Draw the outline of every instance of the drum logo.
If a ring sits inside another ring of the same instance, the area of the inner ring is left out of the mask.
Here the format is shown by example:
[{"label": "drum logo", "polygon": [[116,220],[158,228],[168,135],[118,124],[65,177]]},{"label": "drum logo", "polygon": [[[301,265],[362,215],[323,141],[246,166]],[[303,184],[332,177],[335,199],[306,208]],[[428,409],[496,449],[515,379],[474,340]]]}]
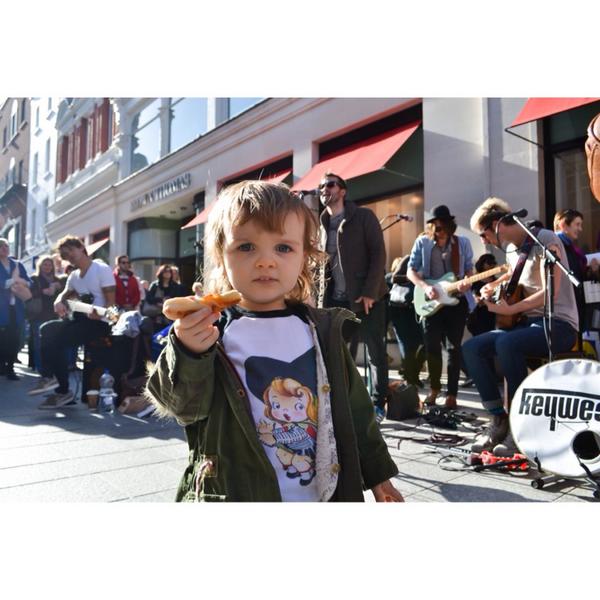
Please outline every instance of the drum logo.
[{"label": "drum logo", "polygon": [[594,420],[600,422],[600,396],[578,391],[565,391],[553,389],[523,389],[518,410],[519,415],[550,418],[550,431],[555,431],[557,422],[588,422]]}]

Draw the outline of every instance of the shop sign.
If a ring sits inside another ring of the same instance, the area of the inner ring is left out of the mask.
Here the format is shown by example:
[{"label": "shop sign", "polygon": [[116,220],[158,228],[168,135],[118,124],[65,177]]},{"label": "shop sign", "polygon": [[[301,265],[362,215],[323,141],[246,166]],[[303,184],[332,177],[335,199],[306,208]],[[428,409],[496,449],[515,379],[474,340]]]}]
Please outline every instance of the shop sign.
[{"label": "shop sign", "polygon": [[160,201],[172,195],[190,187],[191,183],[191,173],[184,173],[171,180],[164,183],[156,187],[144,195],[137,198],[131,202],[131,210],[134,211],[146,206]]}]

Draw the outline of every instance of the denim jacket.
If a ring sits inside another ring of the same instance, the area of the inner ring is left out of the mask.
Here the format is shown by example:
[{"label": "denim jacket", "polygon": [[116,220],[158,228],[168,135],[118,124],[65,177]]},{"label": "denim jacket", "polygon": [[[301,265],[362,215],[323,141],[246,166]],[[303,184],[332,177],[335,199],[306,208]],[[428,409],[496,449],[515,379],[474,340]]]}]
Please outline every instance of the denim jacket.
[{"label": "denim jacket", "polygon": [[[1,263],[0,266],[0,327],[8,325],[9,319],[9,309],[11,294],[10,289],[6,288],[6,283],[12,276],[15,267],[19,268],[19,276],[28,283],[32,283],[23,265],[19,262],[9,257],[9,267],[8,272]],[[24,302],[15,296],[15,313],[17,326],[24,322]]]},{"label": "denim jacket", "polygon": [[[431,260],[431,255],[435,242],[426,235],[422,235],[416,239],[411,252],[408,267],[419,273],[423,279],[431,279],[431,274],[430,268]],[[473,252],[471,244],[468,238],[461,236],[453,236],[453,244],[456,238],[459,244],[459,272],[457,275],[459,279],[465,276],[465,273],[473,271]]]}]

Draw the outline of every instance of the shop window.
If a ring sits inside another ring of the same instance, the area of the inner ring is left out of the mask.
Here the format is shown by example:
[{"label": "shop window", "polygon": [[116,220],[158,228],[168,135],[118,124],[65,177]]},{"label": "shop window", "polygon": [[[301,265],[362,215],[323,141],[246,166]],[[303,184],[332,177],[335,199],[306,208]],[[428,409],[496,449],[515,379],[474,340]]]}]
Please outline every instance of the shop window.
[{"label": "shop window", "polygon": [[175,258],[177,249],[177,232],[173,230],[152,228],[154,229],[141,229],[130,232],[128,251],[131,259],[156,257],[165,260],[170,260]]},{"label": "shop window", "polygon": [[31,221],[30,228],[32,244],[36,242],[38,238],[37,229],[37,212],[36,208],[33,208],[31,212]]},{"label": "shop window", "polygon": [[[554,154],[555,189],[556,195],[556,212],[569,208],[575,209],[583,214],[583,231],[578,240],[579,245],[586,254],[600,251],[600,205],[593,196],[590,189],[587,168],[587,160],[584,150],[578,147]],[[553,215],[548,215],[548,222],[552,219]]]},{"label": "shop window", "polygon": [[170,115],[170,138],[169,151],[172,152],[192,141],[207,131],[207,102],[206,98],[175,98],[171,100]]},{"label": "shop window", "polygon": [[50,170],[51,139],[49,137],[46,142],[45,153],[45,173],[48,173]]},{"label": "shop window", "polygon": [[32,168],[31,179],[32,183],[34,186],[37,184],[38,178],[39,160],[39,156],[37,152],[36,152],[33,157]]},{"label": "shop window", "polygon": [[18,105],[18,101],[15,99],[12,104],[11,112],[10,125],[10,137],[11,139],[16,135],[17,131],[17,125]]},{"label": "shop window", "polygon": [[229,118],[232,118],[260,102],[264,98],[246,98],[231,97],[229,100]]},{"label": "shop window", "polygon": [[16,161],[14,157],[13,156],[10,160],[9,167],[9,187],[12,187],[16,182]]},{"label": "shop window", "polygon": [[152,103],[136,114],[133,120],[133,127],[131,172],[133,173],[157,161],[160,157],[160,126],[159,111],[161,100],[156,98]]}]

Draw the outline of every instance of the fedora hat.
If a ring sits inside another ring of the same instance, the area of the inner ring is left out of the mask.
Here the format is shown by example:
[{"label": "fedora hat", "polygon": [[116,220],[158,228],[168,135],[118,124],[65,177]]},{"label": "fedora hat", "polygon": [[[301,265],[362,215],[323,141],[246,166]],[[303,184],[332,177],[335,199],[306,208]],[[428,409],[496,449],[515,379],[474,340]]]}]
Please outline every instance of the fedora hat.
[{"label": "fedora hat", "polygon": [[432,210],[432,217],[426,223],[431,223],[436,220],[448,221],[454,219],[454,215],[451,215],[449,210],[446,205],[436,205]]}]

